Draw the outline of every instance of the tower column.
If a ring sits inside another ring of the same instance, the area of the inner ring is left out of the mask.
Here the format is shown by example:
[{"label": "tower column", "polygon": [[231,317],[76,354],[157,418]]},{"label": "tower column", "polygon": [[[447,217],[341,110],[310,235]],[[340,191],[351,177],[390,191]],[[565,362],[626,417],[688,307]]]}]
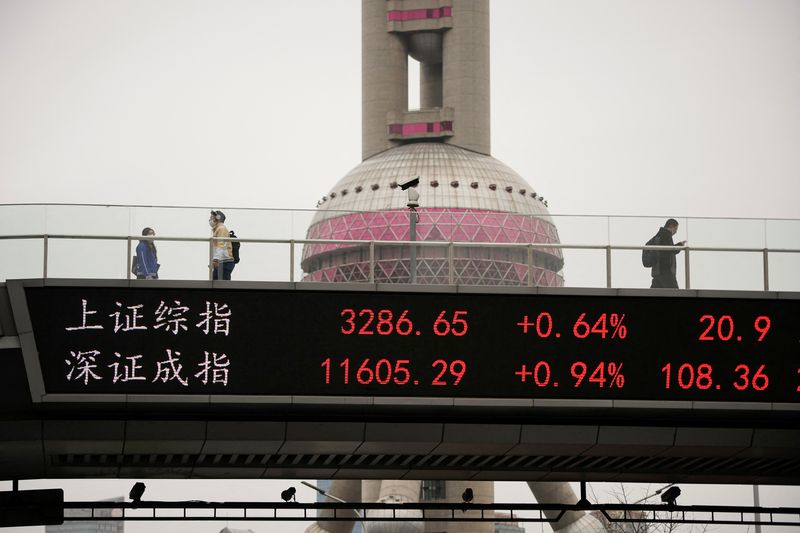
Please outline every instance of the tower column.
[{"label": "tower column", "polygon": [[490,57],[489,0],[460,0],[454,6],[452,11],[453,25],[444,35],[443,58],[443,105],[454,110],[453,135],[447,142],[470,150],[489,155],[491,151],[490,142]]},{"label": "tower column", "polygon": [[387,12],[386,1],[362,0],[362,159],[366,159],[393,146],[387,135],[387,116],[389,112],[404,112],[408,105],[408,88],[407,55],[404,45],[398,35],[387,31]]},{"label": "tower column", "polygon": [[420,63],[420,105],[421,109],[439,108],[443,106],[442,63]]}]

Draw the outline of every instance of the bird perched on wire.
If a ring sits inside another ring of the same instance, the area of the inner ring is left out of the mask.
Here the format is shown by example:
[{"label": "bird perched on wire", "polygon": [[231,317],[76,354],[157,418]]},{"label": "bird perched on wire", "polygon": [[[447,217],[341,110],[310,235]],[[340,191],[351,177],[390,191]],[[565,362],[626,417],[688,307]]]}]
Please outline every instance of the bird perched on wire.
[{"label": "bird perched on wire", "polygon": [[287,503],[292,501],[296,502],[296,491],[295,487],[290,487],[281,492],[281,498]]},{"label": "bird perched on wire", "polygon": [[462,494],[462,499],[463,503],[462,512],[466,512],[470,503],[473,501],[474,497],[473,489],[468,487],[464,491]]},{"label": "bird perched on wire", "polygon": [[462,499],[464,503],[470,503],[473,501],[474,497],[473,489],[468,487],[465,490],[462,494]]}]

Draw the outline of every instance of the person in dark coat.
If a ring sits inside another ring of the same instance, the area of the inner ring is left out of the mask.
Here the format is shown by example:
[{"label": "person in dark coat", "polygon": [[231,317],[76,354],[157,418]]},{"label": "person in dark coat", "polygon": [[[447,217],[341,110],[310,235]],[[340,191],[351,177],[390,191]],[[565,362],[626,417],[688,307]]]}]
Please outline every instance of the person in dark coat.
[{"label": "person in dark coat", "polygon": [[[135,272],[137,279],[158,279],[158,272],[160,265],[158,264],[157,251],[154,240],[140,240],[136,248],[136,253],[137,267]],[[147,227],[142,230],[142,236],[155,236],[155,232],[151,227]]]},{"label": "person in dark coat", "polygon": [[[681,250],[677,248],[673,250],[656,251],[656,261],[651,271],[652,279],[651,288],[679,288],[676,276],[676,256]],[[656,235],[656,245],[681,247],[685,245],[686,241],[681,241],[677,243],[673,243],[673,237],[676,233],[678,228],[678,224],[677,220],[671,218],[666,221],[664,227],[661,227]]]}]

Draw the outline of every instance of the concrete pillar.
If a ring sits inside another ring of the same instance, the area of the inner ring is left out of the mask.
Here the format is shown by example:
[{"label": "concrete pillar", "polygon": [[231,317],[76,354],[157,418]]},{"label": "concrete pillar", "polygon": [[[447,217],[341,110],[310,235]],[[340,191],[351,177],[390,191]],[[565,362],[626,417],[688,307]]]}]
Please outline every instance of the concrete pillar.
[{"label": "concrete pillar", "polygon": [[386,26],[387,13],[385,0],[362,0],[362,159],[366,159],[393,146],[388,139],[387,112],[406,112],[408,104],[408,87],[407,54],[405,48],[398,35],[388,32]]},{"label": "concrete pillar", "polygon": [[381,486],[382,480],[377,480],[372,479],[368,480],[362,480],[362,497],[364,502],[376,502],[379,497]]},{"label": "concrete pillar", "polygon": [[443,58],[443,106],[454,108],[454,134],[446,142],[490,156],[490,55],[489,0],[460,0],[453,5],[453,27],[444,33]]},{"label": "concrete pillar", "polygon": [[389,499],[393,499],[411,503],[418,503],[420,494],[420,480],[382,480],[378,501],[383,501]]},{"label": "concrete pillar", "polygon": [[420,63],[420,107],[423,109],[442,107],[443,103],[442,67],[442,63]]}]

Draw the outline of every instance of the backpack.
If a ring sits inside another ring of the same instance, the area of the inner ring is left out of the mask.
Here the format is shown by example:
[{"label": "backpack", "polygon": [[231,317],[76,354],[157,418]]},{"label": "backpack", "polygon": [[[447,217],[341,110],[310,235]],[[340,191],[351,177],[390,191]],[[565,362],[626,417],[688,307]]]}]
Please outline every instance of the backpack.
[{"label": "backpack", "polygon": [[[240,252],[241,242],[237,241],[231,241],[232,251],[232,255],[235,263],[240,263]],[[234,231],[232,229],[229,233],[230,238],[237,238]]]},{"label": "backpack", "polygon": [[[655,266],[657,261],[657,257],[658,251],[654,250],[646,250],[642,250],[642,263],[645,268],[651,268]],[[658,235],[655,235],[644,244],[648,246],[653,245],[659,245]]]}]

